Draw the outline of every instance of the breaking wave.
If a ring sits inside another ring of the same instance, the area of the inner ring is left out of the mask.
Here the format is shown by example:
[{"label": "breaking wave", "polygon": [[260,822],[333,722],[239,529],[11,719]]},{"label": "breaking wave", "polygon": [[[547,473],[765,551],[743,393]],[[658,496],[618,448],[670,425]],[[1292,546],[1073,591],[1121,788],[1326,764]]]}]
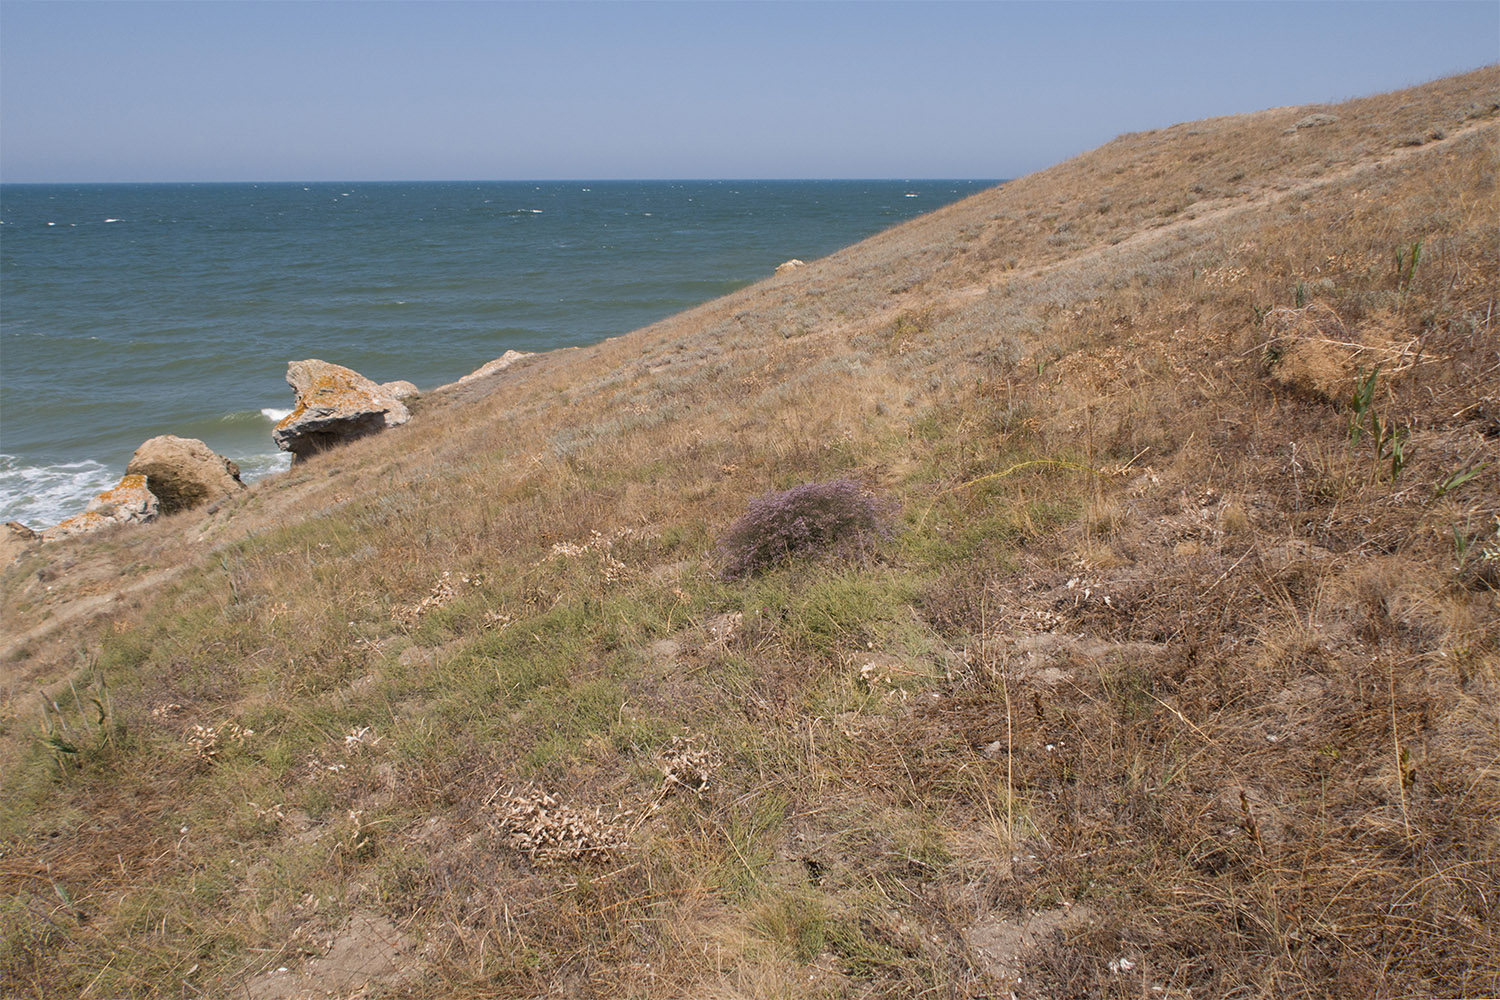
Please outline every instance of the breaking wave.
[{"label": "breaking wave", "polygon": [[13,455],[0,454],[0,521],[17,521],[36,530],[47,527],[82,511],[88,500],[117,482],[120,475],[99,462],[89,460],[49,465],[27,465]]}]

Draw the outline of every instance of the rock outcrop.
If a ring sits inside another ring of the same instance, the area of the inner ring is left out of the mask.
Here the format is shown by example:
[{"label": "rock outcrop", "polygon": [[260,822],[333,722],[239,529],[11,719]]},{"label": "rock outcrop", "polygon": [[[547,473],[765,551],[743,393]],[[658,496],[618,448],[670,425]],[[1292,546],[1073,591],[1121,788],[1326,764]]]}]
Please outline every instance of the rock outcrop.
[{"label": "rock outcrop", "polygon": [[1339,119],[1336,115],[1319,112],[1306,116],[1299,120],[1292,126],[1285,130],[1283,134],[1291,134],[1304,129],[1325,126],[1337,123]]},{"label": "rock outcrop", "polygon": [[200,506],[244,489],[237,464],[212,451],[202,440],[163,435],[145,441],[134,453],[126,469],[126,475],[145,475],[147,488],[158,500],[158,512],[163,515]]},{"label": "rock outcrop", "polygon": [[7,521],[0,528],[0,567],[9,566],[34,544],[40,541],[40,536],[30,528],[16,521]]},{"label": "rock outcrop", "polygon": [[799,259],[794,258],[786,261],[776,267],[774,273],[778,275],[788,273],[797,269],[805,266],[805,262]]},{"label": "rock outcrop", "polygon": [[506,369],[516,362],[531,355],[527,352],[508,350],[501,356],[488,362],[476,370],[454,382],[443,385],[437,391],[441,391],[463,385]]},{"label": "rock outcrop", "polygon": [[121,524],[147,523],[155,519],[158,511],[157,498],[148,490],[146,476],[137,474],[127,474],[113,487],[102,492],[89,502],[83,513],[73,516],[42,532],[41,537],[44,542],[51,542]]},{"label": "rock outcrop", "polygon": [[381,386],[350,369],[316,359],[291,362],[286,378],[296,395],[295,408],[273,429],[273,439],[279,448],[290,452],[298,459],[363,436],[405,423],[409,418],[409,411],[401,401]]}]

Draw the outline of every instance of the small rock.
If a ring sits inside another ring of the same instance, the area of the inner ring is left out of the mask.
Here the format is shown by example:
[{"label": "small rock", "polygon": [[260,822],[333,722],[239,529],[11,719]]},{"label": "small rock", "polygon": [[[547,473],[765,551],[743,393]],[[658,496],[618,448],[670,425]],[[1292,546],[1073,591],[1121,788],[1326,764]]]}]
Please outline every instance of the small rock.
[{"label": "small rock", "polygon": [[40,540],[40,536],[30,528],[16,521],[9,521],[4,523],[3,529],[0,533],[0,567],[8,566],[21,556],[29,547]]},{"label": "small rock", "polygon": [[145,441],[135,452],[126,469],[126,475],[142,475],[146,477],[148,490],[157,498],[161,515],[196,507],[222,498],[244,489],[237,464],[212,451],[202,440],[163,435]]},{"label": "small rock", "polygon": [[775,274],[785,274],[805,266],[805,262],[799,259],[794,258],[786,261],[776,267],[774,271]]},{"label": "small rock", "polygon": [[420,395],[420,391],[414,383],[403,379],[379,384],[379,388],[392,397],[398,400],[403,400]]},{"label": "small rock", "polygon": [[81,534],[88,533],[119,524],[148,523],[156,518],[158,509],[157,498],[148,491],[145,475],[127,474],[113,487],[98,494],[86,507],[84,512],[67,519],[41,533],[43,542],[51,542]]},{"label": "small rock", "polygon": [[1319,112],[1304,117],[1296,122],[1293,126],[1293,130],[1298,130],[1334,124],[1339,120],[1337,116],[1332,114]]}]

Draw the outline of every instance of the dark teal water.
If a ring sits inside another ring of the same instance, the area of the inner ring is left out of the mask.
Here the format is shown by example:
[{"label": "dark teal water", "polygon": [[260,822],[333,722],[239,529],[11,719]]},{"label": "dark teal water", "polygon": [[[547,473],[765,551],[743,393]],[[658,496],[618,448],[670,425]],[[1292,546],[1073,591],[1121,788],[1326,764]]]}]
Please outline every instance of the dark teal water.
[{"label": "dark teal water", "polygon": [[453,380],[509,349],[536,351],[598,342],[761,279],[788,257],[815,258],[987,186],[991,182],[831,182],[526,182],[220,185],[0,185],[0,517],[40,527],[75,512],[98,490],[114,482],[141,441],[164,432],[198,438],[240,463],[249,479],[286,467],[269,436],[274,416],[292,405],[284,374],[289,361],[313,356],[352,367],[376,381],[407,379],[426,389]]}]

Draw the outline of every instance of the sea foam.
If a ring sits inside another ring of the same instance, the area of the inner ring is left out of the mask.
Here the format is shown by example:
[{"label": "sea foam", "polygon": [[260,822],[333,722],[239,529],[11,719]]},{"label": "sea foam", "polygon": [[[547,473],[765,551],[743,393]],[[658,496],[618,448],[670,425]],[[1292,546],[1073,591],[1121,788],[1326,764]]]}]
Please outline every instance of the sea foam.
[{"label": "sea foam", "polygon": [[39,531],[81,511],[89,500],[118,481],[119,475],[101,463],[91,460],[42,466],[26,465],[14,456],[0,453],[0,521],[17,521]]},{"label": "sea foam", "polygon": [[237,459],[236,463],[240,470],[241,478],[247,485],[267,476],[286,471],[290,468],[293,456],[288,452],[276,452],[261,453]]}]

